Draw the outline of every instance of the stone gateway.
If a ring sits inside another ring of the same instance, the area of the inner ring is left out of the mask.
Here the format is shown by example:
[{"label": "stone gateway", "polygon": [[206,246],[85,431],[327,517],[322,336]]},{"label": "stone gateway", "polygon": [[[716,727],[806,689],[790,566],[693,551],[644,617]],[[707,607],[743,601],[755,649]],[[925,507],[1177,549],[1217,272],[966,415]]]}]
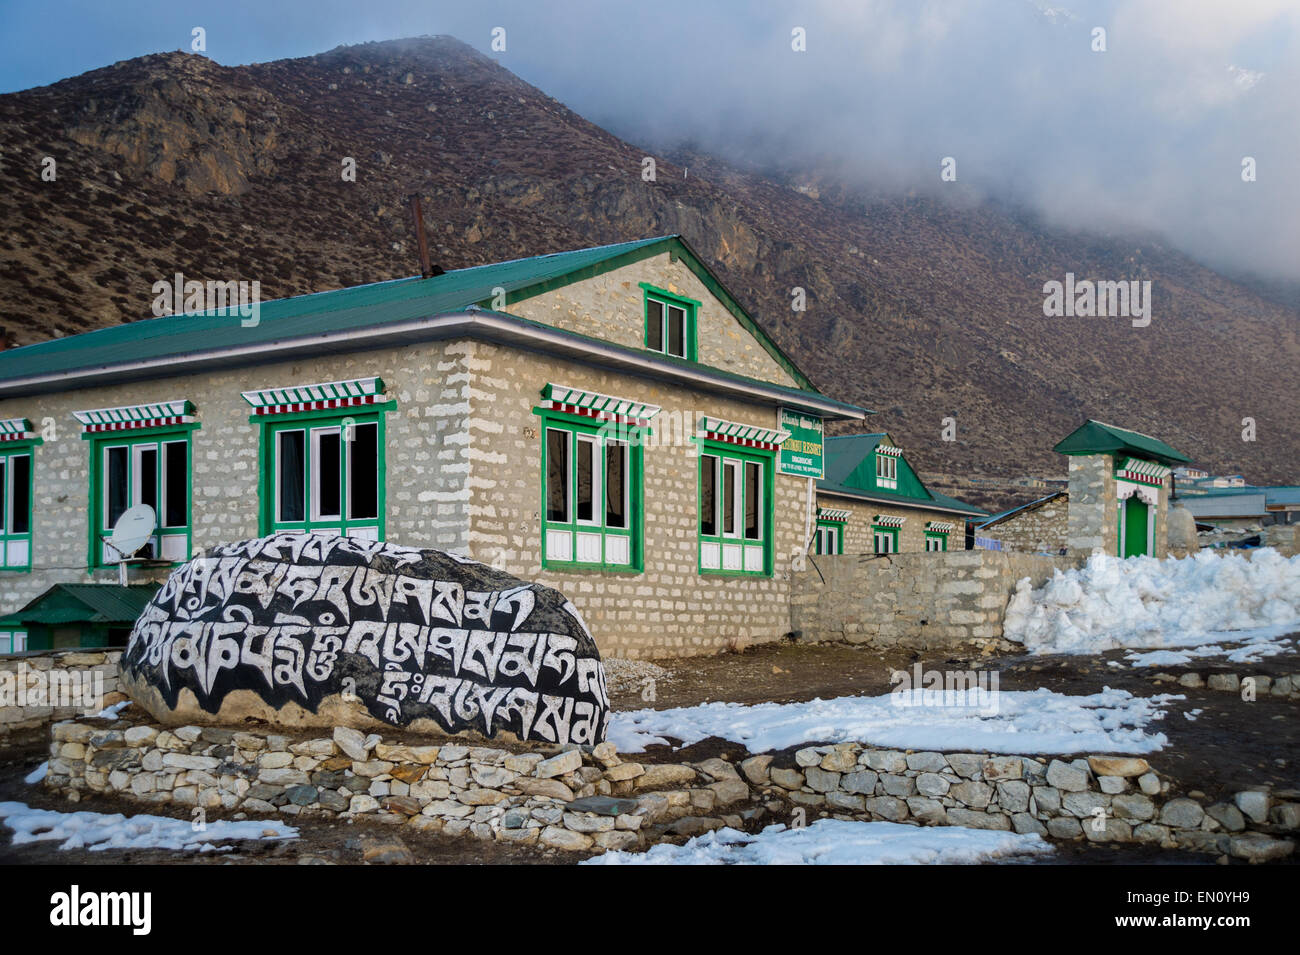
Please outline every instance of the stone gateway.
[{"label": "stone gateway", "polygon": [[600,654],[577,609],[562,593],[453,554],[335,536],[281,534],[212,548],[181,566],[168,579],[137,621],[121,660],[124,691],[161,722],[235,724],[252,719],[287,726],[398,726],[421,732],[585,744],[603,742],[610,714]]}]

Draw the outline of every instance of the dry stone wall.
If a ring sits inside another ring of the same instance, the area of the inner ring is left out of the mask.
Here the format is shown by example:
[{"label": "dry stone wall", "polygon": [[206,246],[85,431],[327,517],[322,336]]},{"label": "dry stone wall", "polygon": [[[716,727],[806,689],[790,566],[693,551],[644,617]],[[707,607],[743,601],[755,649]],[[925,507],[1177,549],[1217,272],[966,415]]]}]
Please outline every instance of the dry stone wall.
[{"label": "dry stone wall", "polygon": [[1223,854],[1258,862],[1291,855],[1300,818],[1300,801],[1263,790],[1244,791],[1211,805],[1177,793],[1143,758],[1103,755],[1075,758],[884,750],[853,742],[731,761],[720,756],[693,763],[652,763],[621,757],[611,743],[521,750],[443,742],[409,742],[337,727],[331,736],[299,738],[249,729],[189,726],[168,728],[123,718],[66,720],[53,725],[46,786],[75,802],[92,793],[112,793],[144,803],[256,816],[343,818],[579,852],[645,848],[721,828],[752,829],[775,821],[799,825],[818,816],[924,825],[951,825],[1039,834],[1047,839],[1142,843]]},{"label": "dry stone wall", "polygon": [[1045,582],[1056,569],[1065,570],[1078,564],[1070,558],[976,550],[941,553],[904,553],[893,555],[847,555],[810,557],[810,568],[792,575],[791,630],[808,642],[842,641],[879,647],[903,646],[919,649],[933,649],[1000,637],[1007,604],[1018,580],[1028,576],[1035,587]]},{"label": "dry stone wall", "polygon": [[18,731],[37,728],[56,720],[96,713],[104,707],[121,699],[119,672],[120,650],[76,650],[64,651],[31,652],[0,657],[0,739]]}]

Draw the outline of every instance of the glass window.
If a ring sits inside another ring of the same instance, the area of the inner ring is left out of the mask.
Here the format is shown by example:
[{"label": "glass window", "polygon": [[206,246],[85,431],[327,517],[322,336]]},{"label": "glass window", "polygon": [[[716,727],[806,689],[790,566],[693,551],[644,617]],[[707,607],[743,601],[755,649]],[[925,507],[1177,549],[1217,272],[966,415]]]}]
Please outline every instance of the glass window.
[{"label": "glass window", "polygon": [[633,507],[639,493],[639,451],[629,441],[607,436],[605,429],[557,418],[548,420],[544,428],[545,465],[544,470],[545,518],[542,529],[544,563],[548,565],[593,565],[611,569],[640,569],[640,530]]},{"label": "glass window", "polygon": [[184,561],[191,551],[190,503],[191,485],[189,432],[167,434],[144,434],[137,437],[115,435],[96,439],[92,452],[91,499],[99,498],[90,527],[92,561],[98,566],[114,564],[122,557],[106,543],[118,520],[131,506],[146,505],[154,511],[156,533],[140,554],[171,561]]},{"label": "glass window", "polygon": [[285,523],[303,522],[306,516],[305,499],[305,432],[301,430],[284,430],[277,433],[277,504],[278,521]]},{"label": "glass window", "polygon": [[349,518],[355,520],[378,519],[378,507],[379,461],[378,456],[378,423],[365,423],[352,426],[348,445],[349,463],[348,468]]},{"label": "glass window", "polygon": [[628,528],[628,495],[630,490],[627,478],[627,468],[628,446],[625,442],[608,441],[605,448],[605,479],[606,525],[615,528]]},{"label": "glass window", "polygon": [[383,482],[380,422],[372,416],[370,420],[338,419],[314,419],[300,427],[271,425],[274,460],[267,465],[275,485],[270,529],[340,534],[378,541],[382,535],[382,496]]},{"label": "glass window", "polygon": [[700,535],[716,536],[718,532],[718,510],[717,493],[719,458],[715,455],[702,455],[701,460],[700,519]]},{"label": "glass window", "polygon": [[569,522],[569,486],[568,482],[570,468],[568,452],[570,433],[554,428],[546,428],[547,440],[547,521],[565,523]]},{"label": "glass window", "polygon": [[693,359],[695,350],[695,305],[673,298],[665,293],[663,298],[647,291],[645,308],[646,322],[646,348],[681,358]]},{"label": "glass window", "polygon": [[182,527],[188,524],[189,472],[188,465],[188,443],[184,441],[170,441],[163,444],[164,461],[163,470],[164,505],[161,517],[162,525],[166,527]]}]

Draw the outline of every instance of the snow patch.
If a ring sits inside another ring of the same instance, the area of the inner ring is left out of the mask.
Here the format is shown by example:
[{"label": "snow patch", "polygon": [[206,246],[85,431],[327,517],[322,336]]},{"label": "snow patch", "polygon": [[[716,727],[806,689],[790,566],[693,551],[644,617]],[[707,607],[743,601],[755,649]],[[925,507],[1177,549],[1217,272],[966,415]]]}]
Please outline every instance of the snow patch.
[{"label": "snow patch", "polygon": [[585,865],[882,865],[911,864],[967,864],[1022,855],[1050,854],[1054,849],[1038,835],[951,827],[919,827],[887,822],[864,822],[824,819],[805,827],[791,829],[783,825],[769,826],[756,836],[727,828],[693,838],[683,845],[659,844],[644,852],[609,852],[584,861]]},{"label": "snow patch", "polygon": [[1021,580],[1008,606],[1003,635],[1036,653],[1090,654],[1118,648],[1155,649],[1246,641],[1275,642],[1300,628],[1300,555],[1285,559],[1274,548],[1255,550],[1251,557],[1203,551],[1187,558],[1159,560],[1148,557],[1121,559],[1095,553],[1082,568],[1056,573],[1042,588],[1031,589],[1028,578]]},{"label": "snow patch", "polygon": [[1147,734],[1146,725],[1164,719],[1166,703],[1185,697],[1173,695],[1142,697],[1107,687],[1097,694],[1073,696],[1041,688],[1035,691],[999,691],[993,694],[994,708],[932,705],[898,706],[894,693],[873,697],[844,697],[790,704],[768,703],[752,705],[716,702],[675,709],[614,712],[607,737],[623,753],[643,752],[647,745],[668,743],[668,736],[688,745],[713,736],[743,744],[752,753],[783,749],[804,743],[860,741],[875,746],[926,750],[1020,754],[1063,754],[1089,752],[1144,754],[1160,750],[1168,741],[1163,733]]},{"label": "snow patch", "polygon": [[18,845],[39,841],[61,841],[60,850],[83,849],[94,851],[113,849],[163,849],[183,851],[230,851],[231,846],[218,846],[214,843],[241,840],[292,839],[298,837],[297,829],[277,821],[211,821],[198,831],[190,821],[163,816],[106,814],[84,811],[66,813],[52,810],[34,809],[20,802],[0,802],[0,818],[14,833],[12,844]]}]

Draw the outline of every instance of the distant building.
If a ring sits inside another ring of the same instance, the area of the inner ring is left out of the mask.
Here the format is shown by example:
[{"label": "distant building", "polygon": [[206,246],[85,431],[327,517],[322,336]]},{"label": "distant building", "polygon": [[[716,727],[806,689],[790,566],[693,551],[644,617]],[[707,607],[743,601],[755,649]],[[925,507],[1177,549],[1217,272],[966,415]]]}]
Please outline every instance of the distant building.
[{"label": "distant building", "polygon": [[1056,445],[1054,450],[1070,457],[1067,551],[1084,556],[1096,550],[1118,557],[1145,555],[1164,558],[1168,550],[1168,504],[1173,466],[1190,463],[1187,457],[1163,442],[1147,435],[1090,419]]},{"label": "distant building", "polygon": [[977,536],[999,542],[1002,550],[1037,553],[1060,554],[1067,550],[1069,491],[1057,491],[1046,496],[1000,513],[975,526]]},{"label": "distant building", "polygon": [[1198,523],[1227,528],[1245,527],[1254,524],[1267,525],[1300,523],[1300,487],[1294,486],[1227,488],[1212,492],[1184,495],[1180,492],[1178,503],[1192,513]]},{"label": "distant building", "polygon": [[1203,480],[1209,476],[1207,471],[1202,469],[1190,466],[1184,466],[1173,469],[1173,473],[1175,482],[1180,484],[1193,482]]},{"label": "distant building", "polygon": [[827,437],[825,444],[825,478],[817,483],[818,533],[814,553],[878,554],[905,551],[941,551],[965,549],[966,522],[987,516],[985,511],[927,488],[888,433]]}]

